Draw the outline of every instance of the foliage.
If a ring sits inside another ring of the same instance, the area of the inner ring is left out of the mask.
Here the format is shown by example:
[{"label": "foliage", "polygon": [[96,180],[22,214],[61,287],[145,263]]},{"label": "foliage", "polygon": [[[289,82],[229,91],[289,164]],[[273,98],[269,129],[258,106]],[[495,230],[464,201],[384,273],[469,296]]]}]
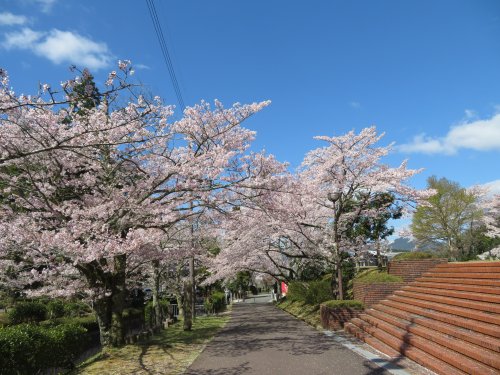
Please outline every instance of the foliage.
[{"label": "foliage", "polygon": [[428,199],[428,205],[420,205],[414,213],[410,229],[419,246],[426,247],[436,250],[445,250],[448,256],[460,260],[464,260],[477,254],[475,247],[475,240],[481,231],[482,223],[483,211],[479,205],[481,195],[477,191],[465,189],[457,183],[444,178],[439,179],[432,175],[427,181],[428,189],[435,189],[435,194]]},{"label": "foliage", "polygon": [[322,305],[323,305],[330,308],[343,308],[360,309],[364,309],[364,306],[362,302],[357,300],[328,300],[330,301],[323,302]]},{"label": "foliage", "polygon": [[204,305],[207,312],[216,314],[224,310],[226,301],[225,293],[217,291],[211,293],[211,295],[206,298],[204,302]]},{"label": "foliage", "polygon": [[331,287],[331,283],[327,280],[314,280],[316,281],[306,282],[294,281],[289,284],[287,298],[291,301],[298,301],[303,302],[310,305],[317,305],[323,302],[332,298]]},{"label": "foliage", "polygon": [[65,315],[65,302],[59,299],[55,299],[50,301],[47,305],[48,316],[50,320],[51,319],[59,318]]},{"label": "foliage", "polygon": [[31,302],[25,301],[27,302],[19,302],[13,307],[8,311],[8,315],[10,323],[13,324],[25,323],[38,322],[45,320],[47,316],[47,306],[41,302],[35,301]]},{"label": "foliage", "polygon": [[61,325],[50,328],[28,324],[20,324],[18,325],[0,329],[0,374],[11,374],[15,373],[26,374],[34,374],[49,368],[56,367],[62,367],[67,368],[72,366],[75,360],[82,350],[86,348],[88,338],[85,334],[87,329],[73,324]]},{"label": "foliage", "polygon": [[227,283],[227,288],[233,292],[234,293],[241,291],[247,291],[249,287],[251,280],[251,273],[248,271],[240,271],[239,273],[238,271],[233,279]]},{"label": "foliage", "polygon": [[397,276],[388,274],[386,270],[373,269],[369,269],[359,273],[354,280],[357,282],[366,283],[381,283],[388,282],[386,283],[397,282],[401,282],[404,280],[399,276]]},{"label": "foliage", "polygon": [[437,258],[437,255],[429,252],[415,251],[412,251],[408,252],[403,252],[393,257],[392,260],[398,261],[398,260],[402,261],[403,260],[417,260],[426,259]]}]

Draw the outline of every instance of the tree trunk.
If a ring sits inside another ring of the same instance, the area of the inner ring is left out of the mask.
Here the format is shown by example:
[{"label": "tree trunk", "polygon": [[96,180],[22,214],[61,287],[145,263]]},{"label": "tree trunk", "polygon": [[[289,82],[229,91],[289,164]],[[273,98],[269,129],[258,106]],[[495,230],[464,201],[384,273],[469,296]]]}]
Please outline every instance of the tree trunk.
[{"label": "tree trunk", "polygon": [[193,312],[191,311],[192,307],[192,297],[193,299],[192,293],[193,287],[192,285],[189,281],[185,283],[184,290],[184,296],[183,300],[184,308],[184,316],[183,329],[186,331],[191,331],[192,327],[192,322]]},{"label": "tree trunk", "polygon": [[191,311],[192,319],[194,322],[195,318],[195,306],[196,302],[195,285],[195,272],[194,261],[194,257],[190,257],[189,262],[189,267],[191,291],[191,299],[190,297]]},{"label": "tree trunk", "polygon": [[380,242],[377,238],[376,243],[376,250],[377,262],[377,266],[379,270],[382,270],[383,265],[382,264],[382,259],[380,251]]},{"label": "tree trunk", "polygon": [[338,295],[337,299],[339,300],[343,300],[344,298],[343,284],[342,269],[342,261],[339,255],[339,258],[337,262],[337,279],[338,291]]},{"label": "tree trunk", "polygon": [[113,276],[114,283],[111,298],[112,302],[111,309],[111,345],[116,346],[122,346],[125,342],[125,329],[123,321],[123,311],[125,303],[126,285],[126,255],[119,255],[114,257],[114,269]]},{"label": "tree trunk", "polygon": [[95,300],[93,304],[93,308],[95,312],[98,324],[100,337],[100,342],[103,347],[111,346],[112,342],[111,337],[111,303],[112,305],[111,297],[105,297],[100,299]]},{"label": "tree trunk", "polygon": [[153,260],[153,300],[152,302],[153,304],[154,317],[153,326],[154,329],[160,329],[162,325],[162,314],[161,307],[159,299],[160,279],[160,275],[159,262],[158,260]]}]

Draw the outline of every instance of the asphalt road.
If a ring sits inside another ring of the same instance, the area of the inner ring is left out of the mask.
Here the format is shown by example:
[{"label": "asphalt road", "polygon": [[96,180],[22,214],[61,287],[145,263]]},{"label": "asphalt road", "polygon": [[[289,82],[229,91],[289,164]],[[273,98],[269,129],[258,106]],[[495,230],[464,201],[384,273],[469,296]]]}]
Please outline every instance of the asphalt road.
[{"label": "asphalt road", "polygon": [[294,318],[271,304],[253,303],[234,304],[231,320],[205,349],[185,373],[189,375],[235,375],[239,374],[280,375],[290,375],[343,374],[347,375],[376,374],[389,374],[387,372],[302,322]]}]

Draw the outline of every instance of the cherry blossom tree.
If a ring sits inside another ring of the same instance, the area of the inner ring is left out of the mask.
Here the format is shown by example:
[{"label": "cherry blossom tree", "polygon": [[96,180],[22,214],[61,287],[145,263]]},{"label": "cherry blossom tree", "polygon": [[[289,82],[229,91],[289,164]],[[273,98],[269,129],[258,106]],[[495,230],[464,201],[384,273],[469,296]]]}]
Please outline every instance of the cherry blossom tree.
[{"label": "cherry blossom tree", "polygon": [[[295,278],[299,262],[314,262],[321,263],[336,270],[332,276],[332,291],[336,298],[343,298],[341,264],[348,250],[359,250],[365,248],[367,239],[373,234],[358,230],[360,223],[374,223],[391,213],[411,210],[415,203],[423,201],[431,195],[432,191],[419,191],[407,185],[408,179],[421,171],[408,169],[405,162],[394,168],[382,163],[381,159],[390,152],[392,146],[382,147],[376,145],[382,137],[373,127],[364,129],[358,134],[352,132],[336,137],[316,137],[327,142],[327,146],[313,150],[307,154],[298,173],[286,177],[287,183],[267,190],[266,194],[253,197],[245,201],[241,208],[229,217],[222,242],[222,250],[214,267],[214,277],[234,275],[235,271],[246,269],[267,273],[281,279]],[[379,238],[385,228],[377,228]],[[379,197],[391,196],[382,203]]]},{"label": "cherry blossom tree", "polygon": [[500,194],[495,194],[489,199],[484,199],[483,201],[482,208],[484,209],[484,213],[483,220],[486,226],[487,230],[487,235],[491,237],[500,237]]},{"label": "cherry blossom tree", "polygon": [[399,167],[391,167],[380,162],[390,151],[392,146],[381,147],[376,145],[384,134],[377,135],[375,127],[363,129],[358,135],[353,130],[342,136],[332,137],[321,136],[314,138],[327,143],[327,146],[310,151],[303,161],[299,175],[307,193],[306,200],[308,210],[315,213],[313,220],[303,224],[317,227],[323,234],[316,244],[329,252],[331,261],[335,264],[336,270],[332,278],[332,288],[337,299],[343,299],[343,292],[341,262],[343,253],[358,246],[361,241],[354,241],[349,234],[353,226],[361,217],[376,218],[388,209],[385,205],[372,204],[381,194],[390,193],[394,198],[393,202],[409,209],[411,203],[421,201],[429,197],[432,192],[426,191],[419,191],[406,184],[408,179],[421,171],[409,169],[405,160]]},{"label": "cherry blossom tree", "polygon": [[[174,108],[164,105],[159,98],[148,100],[134,93],[126,78],[132,73],[129,62],[120,62],[118,71],[110,74],[105,88],[99,91],[89,72],[85,71],[78,78],[63,83],[60,94],[43,84],[43,92],[36,96],[17,95],[10,88],[7,73],[1,70],[0,101],[0,211],[0,266],[4,269],[14,267],[19,271],[17,282],[30,294],[68,295],[83,292],[91,297],[98,320],[102,345],[121,345],[124,340],[122,314],[127,283],[146,264],[159,257],[159,249],[166,230],[205,211],[222,209],[228,204],[222,191],[234,189],[240,184],[259,184],[259,173],[266,173],[266,156],[246,153],[255,133],[240,126],[241,122],[269,104],[264,102],[247,105],[236,104],[227,110],[217,100],[213,109],[207,102],[185,109],[183,119],[170,121]],[[123,91],[134,99],[123,105],[119,105]]]}]

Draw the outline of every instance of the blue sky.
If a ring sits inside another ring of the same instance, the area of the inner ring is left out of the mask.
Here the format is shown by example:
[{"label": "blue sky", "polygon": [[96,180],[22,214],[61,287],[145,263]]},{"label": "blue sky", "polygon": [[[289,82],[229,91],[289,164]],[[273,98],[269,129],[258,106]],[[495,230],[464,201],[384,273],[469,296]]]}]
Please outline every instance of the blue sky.
[{"label": "blue sky", "polygon": [[[233,0],[199,1],[192,0],[156,1],[156,6],[172,57],[184,100],[187,105],[217,98],[228,106],[235,102],[249,102],[270,99],[272,104],[245,124],[258,132],[255,149],[263,148],[296,167],[306,151],[322,145],[311,138],[316,135],[337,135],[372,125],[385,132],[384,144],[396,142],[396,150],[386,161],[393,165],[407,158],[411,167],[426,169],[412,184],[423,188],[429,174],[448,178],[466,186],[491,182],[500,191],[500,4],[498,0],[337,1]],[[0,66],[8,70],[16,92],[34,93],[39,82],[55,85],[71,77],[68,65],[88,66],[95,75],[103,81],[118,59],[131,59],[136,68],[136,76],[153,94],[162,96],[166,102],[176,104],[176,99],[149,15],[146,1],[0,0]]]}]

